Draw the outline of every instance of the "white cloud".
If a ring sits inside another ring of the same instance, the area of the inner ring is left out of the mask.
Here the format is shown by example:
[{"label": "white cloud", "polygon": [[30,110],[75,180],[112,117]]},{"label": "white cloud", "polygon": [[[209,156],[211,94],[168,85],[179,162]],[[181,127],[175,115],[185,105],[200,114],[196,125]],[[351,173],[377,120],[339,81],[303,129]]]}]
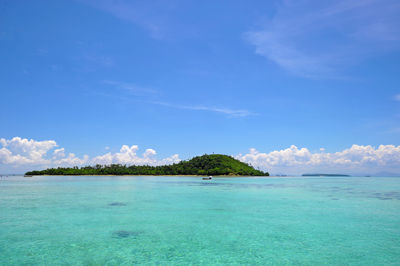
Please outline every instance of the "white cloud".
[{"label": "white cloud", "polygon": [[51,161],[45,158],[46,153],[57,146],[56,142],[52,140],[40,141],[36,141],[32,139],[23,139],[19,137],[14,137],[13,139],[7,140],[3,138],[0,141],[1,146],[4,146],[0,150],[0,163],[5,164],[47,164]]},{"label": "white cloud", "polygon": [[67,157],[63,148],[54,149],[58,146],[54,140],[38,141],[31,139],[30,140],[18,137],[15,137],[9,140],[0,137],[0,165],[13,167],[13,169],[24,169],[30,167],[42,168],[64,166],[76,166],[100,164],[155,165],[172,164],[180,161],[179,155],[175,154],[169,157],[161,159],[156,158],[156,151],[153,149],[146,149],[142,156],[138,156],[137,152],[139,148],[137,145],[127,146],[129,145],[123,145],[118,153],[108,153],[91,158],[87,154],[82,157],[78,157],[73,153],[69,153]]},{"label": "white cloud", "polygon": [[264,153],[260,152],[253,148],[247,154],[234,156],[240,160],[248,163],[256,167],[270,171],[272,173],[280,173],[299,174],[307,172],[323,172],[346,173],[375,173],[381,171],[392,171],[396,173],[400,173],[400,146],[388,145],[381,145],[376,148],[369,145],[365,146],[359,145],[353,145],[348,149],[333,153],[328,153],[323,150],[319,152],[313,153],[306,148],[299,148],[293,145],[286,149]]},{"label": "white cloud", "polygon": [[54,166],[66,166],[64,167],[72,166],[86,165],[89,161],[89,156],[87,155],[85,155],[81,158],[76,157],[74,153],[68,153],[70,154],[66,157],[60,158],[52,161],[51,164]]},{"label": "white cloud", "polygon": [[53,152],[53,158],[56,158],[65,157],[65,152],[64,148],[59,148],[61,149],[55,149]]},{"label": "white cloud", "polygon": [[152,149],[146,149],[145,153],[143,153],[143,157],[146,158],[152,157],[152,156],[156,155],[156,151]]},{"label": "white cloud", "polygon": [[396,101],[400,101],[400,94],[398,94],[394,96],[394,98]]},{"label": "white cloud", "polygon": [[176,163],[180,161],[179,156],[176,154],[166,158],[159,160],[155,158],[156,151],[152,149],[146,149],[142,156],[138,156],[137,153],[138,149],[139,149],[137,145],[130,146],[126,145],[123,145],[120,150],[120,152],[114,153],[107,153],[103,155],[97,156],[89,160],[90,164],[121,164],[134,165],[132,164],[139,165],[156,165],[169,164]]},{"label": "white cloud", "polygon": [[358,1],[336,0],[321,1],[311,0],[301,0],[297,1],[284,1],[280,6],[275,16],[265,24],[263,29],[246,33],[247,38],[256,48],[256,53],[269,59],[288,71],[298,76],[328,78],[337,77],[339,70],[370,56],[399,48],[400,42],[400,21],[398,17],[400,6],[397,0],[374,0]]},{"label": "white cloud", "polygon": [[[274,174],[275,173],[300,174],[307,172],[348,173],[352,174],[363,173],[368,173],[372,174],[383,171],[388,172],[400,173],[400,146],[390,145],[382,145],[375,147],[368,145],[353,145],[349,148],[341,151],[331,153],[322,148],[315,153],[306,148],[299,148],[293,145],[286,149],[276,150],[268,153],[260,152],[253,148],[246,154],[240,154],[233,157]],[[153,165],[161,165],[177,163],[181,160],[177,154],[161,159],[156,158],[157,152],[153,149],[146,149],[142,154],[138,155],[139,146],[135,145],[122,145],[120,151],[115,153],[110,152],[90,158],[86,155],[79,157],[72,153],[66,154],[64,148],[58,148],[55,140],[38,141],[15,137],[9,140],[0,137],[0,165],[4,169],[10,168],[28,170],[62,166],[77,166],[101,164]]]}]

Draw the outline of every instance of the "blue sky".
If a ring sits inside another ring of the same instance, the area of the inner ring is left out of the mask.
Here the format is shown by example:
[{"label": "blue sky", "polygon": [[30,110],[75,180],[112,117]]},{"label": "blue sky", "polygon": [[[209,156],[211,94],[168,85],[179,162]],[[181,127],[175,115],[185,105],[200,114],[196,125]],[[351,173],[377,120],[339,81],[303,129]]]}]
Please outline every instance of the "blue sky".
[{"label": "blue sky", "polygon": [[[41,157],[49,159],[58,147],[79,158],[119,153],[122,145],[138,145],[140,155],[147,149],[154,150],[158,161],[178,153],[180,160],[211,152],[243,156],[252,148],[266,154],[276,151],[283,152],[294,144],[298,149],[305,148],[312,154],[342,152],[356,144],[362,147],[372,146],[375,153],[380,145],[392,145],[390,163],[370,170],[400,171],[400,17],[400,4],[396,0],[341,1],[200,1],[128,1],[116,0],[40,1],[0,1],[0,87],[1,91],[0,136],[4,141],[0,155],[0,171],[6,172],[45,167],[49,164],[25,164],[17,155],[33,158],[25,149],[12,149],[9,143],[16,137],[39,142],[54,140],[57,146],[51,146]],[[274,170],[295,173],[315,169],[288,167]],[[273,166],[260,159],[258,166],[267,170]],[[353,165],[352,172],[371,171]],[[316,170],[340,170],[339,165],[330,168],[322,167]]]}]

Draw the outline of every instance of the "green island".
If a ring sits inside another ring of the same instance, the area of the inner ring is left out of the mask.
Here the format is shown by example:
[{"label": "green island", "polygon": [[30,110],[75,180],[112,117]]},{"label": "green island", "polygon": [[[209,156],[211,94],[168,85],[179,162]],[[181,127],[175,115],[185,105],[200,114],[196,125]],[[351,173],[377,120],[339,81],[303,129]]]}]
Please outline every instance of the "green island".
[{"label": "green island", "polygon": [[171,165],[154,166],[144,165],[141,166],[135,165],[130,166],[118,164],[89,166],[64,168],[59,167],[38,171],[30,171],[24,174],[28,176],[33,175],[183,175],[232,176],[269,176],[269,173],[258,170],[247,164],[227,155],[217,154],[208,155],[198,156],[186,161],[182,161]]}]

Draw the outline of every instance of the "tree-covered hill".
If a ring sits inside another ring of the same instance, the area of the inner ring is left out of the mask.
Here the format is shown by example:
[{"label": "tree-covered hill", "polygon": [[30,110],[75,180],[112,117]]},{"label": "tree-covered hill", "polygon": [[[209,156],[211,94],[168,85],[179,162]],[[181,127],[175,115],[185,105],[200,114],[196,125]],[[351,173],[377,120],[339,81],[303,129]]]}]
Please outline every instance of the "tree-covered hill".
[{"label": "tree-covered hill", "polygon": [[258,170],[247,164],[239,161],[230,156],[218,154],[198,156],[186,161],[182,161],[176,164],[159,166],[135,166],[137,165],[129,166],[117,164],[107,165],[86,166],[79,168],[78,167],[68,168],[51,168],[40,171],[31,171],[26,173],[26,175],[221,175],[244,176],[269,176],[268,172],[265,172]]}]

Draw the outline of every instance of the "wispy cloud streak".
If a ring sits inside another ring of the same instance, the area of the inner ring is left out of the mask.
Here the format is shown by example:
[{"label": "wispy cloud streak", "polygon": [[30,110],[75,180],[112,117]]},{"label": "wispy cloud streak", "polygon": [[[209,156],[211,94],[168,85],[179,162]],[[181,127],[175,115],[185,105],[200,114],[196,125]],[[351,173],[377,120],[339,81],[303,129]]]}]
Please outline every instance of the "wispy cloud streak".
[{"label": "wispy cloud streak", "polygon": [[191,106],[187,105],[174,104],[165,102],[151,102],[151,103],[163,106],[179,109],[191,110],[200,111],[206,111],[220,113],[225,114],[232,117],[246,117],[252,115],[257,115],[257,113],[254,113],[247,110],[236,109],[222,108],[210,106],[196,105]]},{"label": "wispy cloud streak", "polygon": [[108,80],[104,80],[102,83],[124,91],[130,94],[141,96],[159,95],[160,93],[159,91],[149,88],[135,85],[135,84],[124,82]]},{"label": "wispy cloud streak", "polygon": [[252,112],[248,110],[240,109],[235,109],[224,107],[211,106],[194,104],[186,105],[177,103],[173,103],[166,101],[162,101],[162,95],[161,91],[149,88],[138,86],[132,83],[117,81],[108,80],[104,80],[102,83],[109,86],[115,90],[120,92],[116,93],[100,92],[99,91],[93,92],[97,95],[104,97],[113,98],[127,102],[139,102],[167,107],[177,109],[199,111],[204,111],[217,113],[226,115],[226,116],[234,118],[240,118],[257,115],[259,114]]},{"label": "wispy cloud streak", "polygon": [[165,1],[161,0],[155,1],[138,1],[116,0],[77,0],[104,11],[118,18],[138,25],[148,31],[151,37],[157,39],[162,39],[165,35],[169,14],[175,7],[174,1]]},{"label": "wispy cloud streak", "polygon": [[372,0],[358,1],[336,0],[334,1],[286,1],[279,7],[275,16],[265,24],[263,29],[247,32],[245,36],[256,48],[256,53],[267,58],[293,74],[304,77],[313,78],[337,78],[342,70],[348,66],[368,57],[380,53],[400,48],[400,20],[398,16],[400,9],[400,2],[393,0]]}]

